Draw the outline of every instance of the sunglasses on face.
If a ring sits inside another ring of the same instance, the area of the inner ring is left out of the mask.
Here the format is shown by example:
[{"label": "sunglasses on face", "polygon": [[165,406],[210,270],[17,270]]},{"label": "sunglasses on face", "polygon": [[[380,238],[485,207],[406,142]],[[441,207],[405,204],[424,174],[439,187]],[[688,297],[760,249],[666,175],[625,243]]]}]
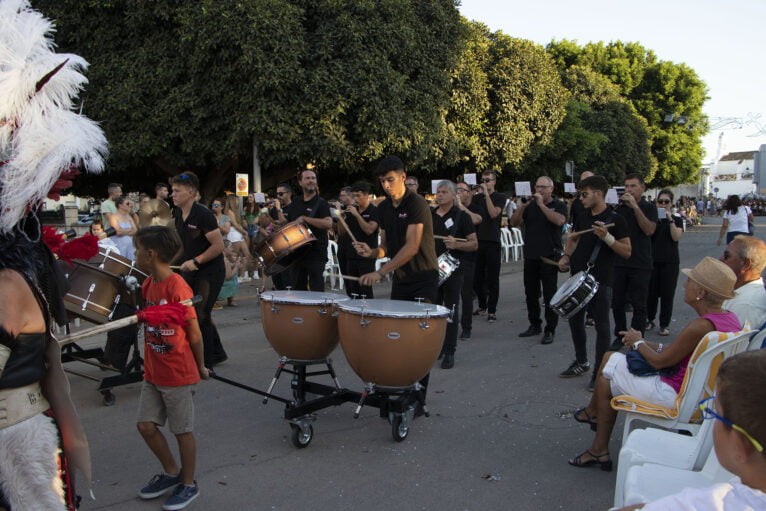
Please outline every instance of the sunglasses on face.
[{"label": "sunglasses on face", "polygon": [[488,183],[494,181],[494,179],[490,178],[485,178],[481,180],[483,181],[481,182]]},{"label": "sunglasses on face", "polygon": [[214,208],[220,208],[221,206],[221,204],[212,204],[211,207]]},{"label": "sunglasses on face", "polygon": [[658,200],[657,203],[660,204],[669,204],[672,202],[669,200]]},{"label": "sunglasses on face", "polygon": [[761,444],[741,427],[734,424],[732,422],[715,412],[715,395],[713,395],[699,402],[699,408],[704,419],[715,419],[719,420],[731,428],[745,436],[753,445],[758,452],[763,452],[763,448]]},{"label": "sunglasses on face", "polygon": [[287,193],[285,192],[277,192],[277,195],[280,196],[284,195]]}]

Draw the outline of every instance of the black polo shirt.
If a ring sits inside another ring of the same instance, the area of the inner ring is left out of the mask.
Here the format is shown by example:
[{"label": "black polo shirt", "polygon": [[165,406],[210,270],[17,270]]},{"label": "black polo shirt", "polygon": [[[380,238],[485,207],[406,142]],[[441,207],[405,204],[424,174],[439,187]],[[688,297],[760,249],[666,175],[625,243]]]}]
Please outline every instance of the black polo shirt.
[{"label": "black polo shirt", "polygon": [[[457,206],[453,206],[444,216],[438,214],[437,210],[433,210],[432,214],[433,220],[433,230],[435,235],[448,236],[453,236],[456,238],[467,238],[468,235],[475,233],[475,229],[469,215],[460,210]],[[475,261],[476,255],[476,251],[451,250],[450,254],[461,261]],[[435,239],[435,248],[437,257],[447,251],[444,241],[440,239]]]},{"label": "black polo shirt", "polygon": [[[358,212],[365,222],[373,222],[377,223],[379,227],[370,234],[366,234],[362,229],[355,215],[348,213],[344,214],[344,218],[349,230],[354,236],[358,242],[366,243],[370,248],[378,248],[378,242],[380,223],[378,208],[370,203],[364,211]],[[354,259],[363,259],[351,245],[352,241],[347,232],[339,239],[347,243],[348,257]]]},{"label": "black polo shirt", "polygon": [[[570,258],[570,266],[572,275],[585,269],[597,243],[601,243],[601,247],[593,268],[590,272],[602,286],[612,286],[613,278],[613,267],[616,259],[624,260],[592,232],[581,235],[575,251]],[[628,229],[624,218],[614,213],[611,209],[607,209],[594,217],[588,209],[584,210],[578,217],[578,223],[574,227],[574,231],[578,231],[592,228],[595,222],[614,223],[613,227],[608,228],[608,232],[617,240],[629,237]]]},{"label": "black polo shirt", "polygon": [[406,243],[406,232],[409,225],[414,224],[424,224],[420,248],[413,258],[394,272],[394,281],[428,281],[438,277],[438,267],[434,244],[432,215],[426,200],[421,196],[406,190],[399,206],[395,207],[389,196],[378,205],[378,211],[380,219],[380,227],[385,233],[387,257],[392,259]]},{"label": "black polo shirt", "polygon": [[[626,220],[629,234],[631,241],[631,257],[627,259],[620,258],[615,262],[615,266],[629,268],[651,270],[653,266],[652,249],[652,242],[651,237],[643,232],[638,224],[633,209],[620,203],[615,209],[615,212]],[[654,223],[658,221],[657,206],[642,198],[638,205],[641,210],[648,220]]]},{"label": "black polo shirt", "polygon": [[[219,229],[218,222],[214,214],[207,208],[195,202],[192,207],[185,221],[182,217],[182,210],[175,206],[172,211],[176,229],[182,242],[183,249],[180,257],[174,261],[178,264],[195,258],[207,250],[211,245],[206,236],[210,232]],[[223,255],[219,254],[218,256],[201,264],[198,271],[203,271],[223,264]]]},{"label": "black polo shirt", "polygon": [[[673,240],[670,233],[670,227],[671,221],[665,217],[658,221],[656,230],[652,237],[652,249],[653,261],[659,263],[680,264],[678,242]],[[673,221],[679,229],[683,229],[683,221],[681,217],[677,215],[673,215]]]},{"label": "black polo shirt", "polygon": [[[293,197],[290,205],[283,209],[283,213],[289,222],[296,220],[302,216],[306,216],[319,219],[330,217],[331,215],[329,204],[317,194],[308,201],[304,201],[303,196]],[[328,235],[327,230],[306,224],[314,235],[317,240],[306,252],[305,259],[320,260],[326,261],[327,257]]]},{"label": "black polo shirt", "polygon": [[[488,212],[486,203],[485,194],[481,193],[474,196],[472,200],[472,204],[476,209],[476,213],[482,216],[482,222],[477,227],[477,237],[479,241],[492,242],[500,243],[500,229],[502,216],[502,212],[495,218],[491,218]],[[505,204],[507,199],[505,195],[495,191],[490,195],[490,199],[493,205],[502,209]]]},{"label": "black polo shirt", "polygon": [[[547,219],[535,200],[525,207],[522,216],[524,231],[524,254],[525,260],[538,260],[542,257],[555,258],[562,250],[562,226],[557,226]],[[544,206],[562,215],[566,220],[567,212],[566,204],[554,197],[551,202]]]}]

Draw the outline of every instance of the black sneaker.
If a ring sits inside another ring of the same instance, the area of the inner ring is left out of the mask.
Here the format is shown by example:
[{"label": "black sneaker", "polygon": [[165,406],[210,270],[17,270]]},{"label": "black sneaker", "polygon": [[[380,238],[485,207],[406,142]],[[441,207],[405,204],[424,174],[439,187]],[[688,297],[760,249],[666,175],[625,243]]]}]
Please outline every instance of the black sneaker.
[{"label": "black sneaker", "polygon": [[459,338],[462,340],[467,340],[471,338],[471,330],[469,329],[463,329],[460,334]]},{"label": "black sneaker", "polygon": [[442,369],[450,369],[454,367],[454,354],[450,354],[448,353],[446,354],[445,354],[442,361],[441,366]]},{"label": "black sneaker", "polygon": [[575,360],[570,365],[566,370],[560,373],[560,377],[565,378],[570,378],[579,376],[589,371],[590,369],[590,364],[586,361],[581,363]]},{"label": "black sneaker", "polygon": [[492,313],[489,313],[487,317],[488,322],[493,323],[497,321],[497,319],[496,314]]},{"label": "black sneaker", "polygon": [[595,323],[593,318],[591,317],[586,317],[585,326],[588,327],[595,327]]},{"label": "black sneaker", "polygon": [[608,351],[618,351],[622,350],[625,346],[620,338],[616,338],[610,345],[607,350]]},{"label": "black sneaker", "polygon": [[140,498],[145,499],[152,499],[160,496],[181,483],[180,474],[173,476],[162,473],[163,474],[156,474],[138,493]]},{"label": "black sneaker", "polygon": [[538,335],[542,333],[542,329],[539,327],[533,326],[529,326],[529,328],[518,335],[520,337],[530,337]]},{"label": "black sneaker", "polygon": [[547,345],[553,343],[554,339],[554,333],[552,332],[545,332],[545,333],[542,339],[541,344]]}]

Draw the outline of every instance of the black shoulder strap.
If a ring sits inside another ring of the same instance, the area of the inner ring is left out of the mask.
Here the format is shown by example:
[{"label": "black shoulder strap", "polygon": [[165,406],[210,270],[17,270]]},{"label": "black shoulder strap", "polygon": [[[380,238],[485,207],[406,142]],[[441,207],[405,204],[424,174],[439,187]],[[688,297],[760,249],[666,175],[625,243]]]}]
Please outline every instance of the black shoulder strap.
[{"label": "black shoulder strap", "polygon": [[[590,258],[588,262],[588,269],[594,266],[597,258],[601,249],[604,244],[603,240],[599,239],[596,244]],[[610,214],[604,223],[607,224],[611,221],[615,214],[614,210],[611,210]]]}]

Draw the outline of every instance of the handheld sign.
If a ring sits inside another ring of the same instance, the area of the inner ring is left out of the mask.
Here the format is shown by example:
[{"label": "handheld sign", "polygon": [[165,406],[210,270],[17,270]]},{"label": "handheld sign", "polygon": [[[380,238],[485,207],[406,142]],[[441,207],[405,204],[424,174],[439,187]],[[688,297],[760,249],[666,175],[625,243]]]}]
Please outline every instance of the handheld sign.
[{"label": "handheld sign", "polygon": [[527,181],[528,182],[515,182],[515,195],[522,197],[527,197],[532,195],[531,187],[531,183]]},{"label": "handheld sign", "polygon": [[575,183],[567,182],[568,183],[564,183],[564,189],[565,193],[570,193],[574,194],[577,193]]}]

